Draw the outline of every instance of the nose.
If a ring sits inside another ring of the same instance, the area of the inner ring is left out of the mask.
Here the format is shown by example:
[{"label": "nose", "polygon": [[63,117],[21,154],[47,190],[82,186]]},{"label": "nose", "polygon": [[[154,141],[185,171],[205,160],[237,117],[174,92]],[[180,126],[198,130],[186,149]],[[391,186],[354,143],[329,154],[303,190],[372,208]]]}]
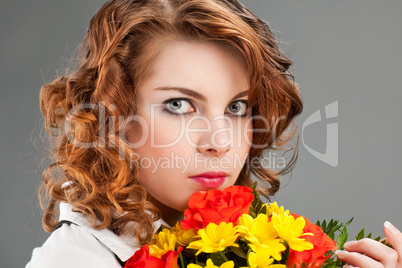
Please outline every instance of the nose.
[{"label": "nose", "polygon": [[219,157],[225,154],[231,149],[232,145],[232,141],[231,141],[233,129],[233,124],[230,123],[228,117],[223,117],[221,118],[217,117],[211,120],[207,118],[206,122],[209,128],[204,128],[198,133],[197,151],[207,156],[214,157]]}]

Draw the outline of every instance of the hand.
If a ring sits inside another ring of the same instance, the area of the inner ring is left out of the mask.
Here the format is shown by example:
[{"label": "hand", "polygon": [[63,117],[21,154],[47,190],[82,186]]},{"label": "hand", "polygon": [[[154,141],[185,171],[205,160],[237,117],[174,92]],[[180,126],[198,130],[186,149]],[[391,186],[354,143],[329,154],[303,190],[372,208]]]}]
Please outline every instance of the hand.
[{"label": "hand", "polygon": [[373,239],[365,238],[358,241],[351,241],[344,244],[345,251],[336,251],[337,258],[342,261],[349,264],[343,267],[359,267],[363,268],[369,267],[402,268],[402,233],[387,221],[384,224],[384,233],[386,237],[386,242],[392,245],[393,249]]}]

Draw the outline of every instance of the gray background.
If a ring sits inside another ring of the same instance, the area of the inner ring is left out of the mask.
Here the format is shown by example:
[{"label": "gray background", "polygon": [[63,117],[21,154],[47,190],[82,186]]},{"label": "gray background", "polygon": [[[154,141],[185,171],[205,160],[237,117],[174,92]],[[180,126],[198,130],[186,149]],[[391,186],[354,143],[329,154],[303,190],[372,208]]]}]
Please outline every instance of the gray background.
[{"label": "gray background", "polygon": [[[270,25],[280,39],[281,47],[296,64],[291,68],[301,89],[305,106],[303,113],[297,120],[300,127],[309,116],[319,110],[324,120],[307,127],[303,133],[305,144],[324,154],[326,142],[326,123],[339,123],[339,165],[333,167],[314,157],[300,140],[300,156],[292,177],[283,177],[283,187],[274,199],[293,212],[304,215],[311,220],[336,218],[345,221],[355,215],[355,219],[350,229],[354,235],[361,226],[381,236],[383,222],[387,219],[402,229],[401,201],[402,179],[400,171],[402,146],[400,142],[402,108],[400,104],[402,97],[400,79],[402,75],[402,2],[394,0],[381,1],[365,0],[310,1],[266,0],[242,0],[250,10]],[[46,162],[41,161],[43,154],[39,135],[42,130],[38,99],[39,88],[42,84],[55,78],[57,71],[66,66],[66,61],[83,38],[90,18],[104,1],[91,0],[81,1],[40,0],[34,1],[0,0],[0,177],[0,267],[23,267],[30,258],[33,247],[41,245],[48,235],[41,228],[41,217],[36,194]],[[325,106],[338,100],[339,116],[326,120],[324,112]]]}]

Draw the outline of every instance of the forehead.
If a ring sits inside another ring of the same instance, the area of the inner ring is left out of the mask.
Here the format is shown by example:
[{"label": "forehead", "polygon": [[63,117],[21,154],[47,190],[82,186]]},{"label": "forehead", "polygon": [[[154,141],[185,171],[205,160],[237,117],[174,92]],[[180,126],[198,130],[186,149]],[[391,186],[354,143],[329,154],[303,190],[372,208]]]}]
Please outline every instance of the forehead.
[{"label": "forehead", "polygon": [[148,77],[143,80],[139,90],[144,93],[157,87],[168,86],[177,86],[191,88],[198,91],[204,91],[207,89],[218,91],[224,91],[230,89],[233,91],[245,90],[248,86],[247,67],[244,59],[239,51],[229,46],[208,41],[180,40],[174,40],[164,44],[164,46],[152,66],[152,71]]}]

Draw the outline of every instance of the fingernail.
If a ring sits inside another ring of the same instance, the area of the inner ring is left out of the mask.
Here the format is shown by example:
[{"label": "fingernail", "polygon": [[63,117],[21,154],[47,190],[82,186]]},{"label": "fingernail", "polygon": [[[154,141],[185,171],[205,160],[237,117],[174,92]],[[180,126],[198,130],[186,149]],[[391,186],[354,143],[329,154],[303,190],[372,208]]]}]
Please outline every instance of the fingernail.
[{"label": "fingernail", "polygon": [[349,241],[345,243],[344,243],[343,247],[346,248],[347,248],[355,244],[356,243],[358,242],[356,241]]},{"label": "fingernail", "polygon": [[346,254],[348,253],[345,251],[340,250],[336,250],[334,253],[335,256],[340,256],[341,257],[345,255]]},{"label": "fingernail", "polygon": [[388,221],[385,221],[384,223],[384,227],[387,228],[387,229],[390,233],[395,234],[399,233],[399,230],[395,227]]}]

